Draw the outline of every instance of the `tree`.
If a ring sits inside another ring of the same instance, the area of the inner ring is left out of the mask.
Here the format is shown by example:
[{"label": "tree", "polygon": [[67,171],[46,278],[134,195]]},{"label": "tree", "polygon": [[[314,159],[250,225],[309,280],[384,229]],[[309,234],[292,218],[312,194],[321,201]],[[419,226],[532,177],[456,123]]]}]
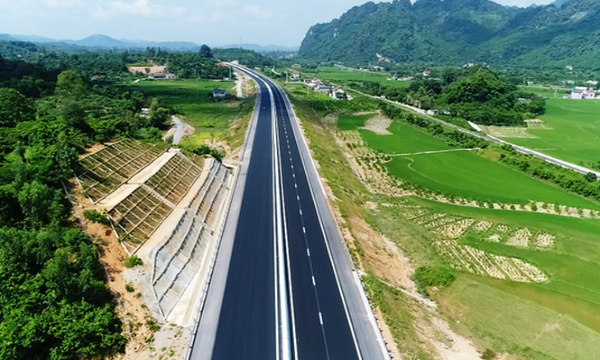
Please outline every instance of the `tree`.
[{"label": "tree", "polygon": [[8,88],[2,88],[0,91],[0,127],[13,127],[22,122],[35,120],[36,110],[34,102],[26,97],[16,90]]},{"label": "tree", "polygon": [[73,101],[81,100],[87,93],[87,87],[83,81],[82,77],[76,72],[72,70],[68,70],[61,73],[58,78],[55,91],[57,96],[61,101],[66,100],[75,100]]},{"label": "tree", "polygon": [[202,45],[199,52],[200,56],[204,58],[214,58],[211,48],[206,45]]},{"label": "tree", "polygon": [[18,200],[25,217],[25,222],[34,228],[39,228],[50,223],[60,221],[64,218],[64,207],[62,203],[62,195],[59,190],[55,190],[47,186],[36,181],[25,184],[18,194]]},{"label": "tree", "polygon": [[592,182],[597,181],[597,177],[595,173],[589,172],[584,177],[585,180],[589,182]]}]

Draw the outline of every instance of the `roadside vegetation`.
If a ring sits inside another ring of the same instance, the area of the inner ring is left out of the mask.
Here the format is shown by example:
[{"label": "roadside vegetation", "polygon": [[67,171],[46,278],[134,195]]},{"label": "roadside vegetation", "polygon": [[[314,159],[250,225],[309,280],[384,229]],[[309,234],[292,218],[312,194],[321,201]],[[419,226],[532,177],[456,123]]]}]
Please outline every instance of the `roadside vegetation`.
[{"label": "roadside vegetation", "polygon": [[[594,191],[600,183],[581,175],[456,132],[390,105],[381,104],[375,110],[370,106],[358,110],[352,105],[314,106],[316,101],[328,102],[287,85],[321,172],[332,192],[355,259],[369,275],[363,278],[371,300],[383,313],[383,317],[398,344],[408,344],[403,354],[426,358],[426,353],[436,353],[416,325],[423,326],[422,309],[402,292],[410,291],[410,285],[400,280],[401,272],[394,273],[393,261],[387,259],[388,271],[382,271],[379,248],[386,248],[384,239],[374,247],[380,233],[395,243],[410,260],[414,276],[413,291],[434,299],[453,330],[472,338],[482,357],[492,358],[505,353],[521,358],[534,359],[561,358],[567,359],[588,358],[597,351],[593,344],[600,340],[600,328],[595,316],[600,310],[600,300],[594,290],[600,246],[598,211],[600,207]],[[383,114],[390,120],[386,129],[373,129],[372,119]],[[409,341],[415,338],[422,340],[418,345]],[[556,336],[561,336],[560,346],[556,346]]]},{"label": "roadside vegetation", "polygon": [[[180,81],[183,93],[192,95],[182,99],[181,107],[194,118],[211,99],[193,100],[198,97],[198,87],[205,96],[215,87],[215,83],[207,81],[203,84],[195,78],[220,79],[229,75],[229,69],[219,66],[207,46],[198,53],[171,53],[153,49],[142,52],[88,52],[76,55],[64,53],[41,55],[39,48],[32,48],[20,59],[13,58],[23,48],[16,45],[6,57],[0,57],[0,358],[9,360],[32,359],[105,359],[124,352],[127,341],[125,334],[132,336],[138,327],[129,323],[130,314],[117,314],[117,302],[107,285],[107,273],[100,261],[111,230],[101,227],[109,224],[106,215],[97,211],[85,211],[82,217],[77,209],[72,209],[70,190],[77,197],[73,176],[81,157],[92,148],[97,150],[104,143],[130,139],[162,143],[162,137],[178,104],[168,101],[181,94],[167,82],[162,83],[143,81],[134,89],[122,83],[144,78],[148,74],[130,74],[125,65],[133,63],[155,64],[169,62],[169,68],[181,77],[195,79]],[[238,112],[239,103],[221,120],[212,119],[215,125],[206,124],[206,129],[219,125],[224,137],[228,125]],[[103,239],[88,236],[84,231],[93,226],[106,235]],[[129,267],[141,265],[140,260],[132,256],[124,264]],[[211,104],[206,107],[216,115],[229,106],[220,103],[221,110],[209,109]],[[158,91],[166,88],[175,95],[169,98]],[[150,109],[148,116],[141,116],[142,107]],[[194,109],[194,102],[200,102],[200,110]],[[155,322],[150,329],[160,328]],[[126,291],[136,292],[131,286]]]}]

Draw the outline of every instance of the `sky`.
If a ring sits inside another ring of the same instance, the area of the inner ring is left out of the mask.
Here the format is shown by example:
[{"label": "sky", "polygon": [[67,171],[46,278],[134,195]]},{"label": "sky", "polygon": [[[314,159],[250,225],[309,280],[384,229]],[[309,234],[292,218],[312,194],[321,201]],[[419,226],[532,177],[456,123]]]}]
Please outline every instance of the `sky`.
[{"label": "sky", "polygon": [[[310,26],[319,23],[323,23],[339,17],[353,6],[362,4],[367,0],[251,0],[247,1],[239,0],[0,0],[0,33],[43,36],[58,39],[71,39],[78,40],[94,34],[103,34],[118,39],[161,41],[191,41],[212,46],[222,46],[241,42],[265,45],[299,46]],[[554,0],[496,0],[503,5],[528,6],[534,3],[540,5],[550,3]]]}]

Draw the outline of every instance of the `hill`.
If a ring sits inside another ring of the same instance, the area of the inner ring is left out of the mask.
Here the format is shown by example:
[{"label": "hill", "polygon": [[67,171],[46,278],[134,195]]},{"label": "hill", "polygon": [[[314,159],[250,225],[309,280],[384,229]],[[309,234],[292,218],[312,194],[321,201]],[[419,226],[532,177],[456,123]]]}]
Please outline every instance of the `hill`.
[{"label": "hill", "polygon": [[549,5],[524,8],[506,7],[489,0],[418,0],[413,4],[408,0],[396,0],[390,3],[368,3],[353,8],[338,19],[326,24],[318,24],[310,28],[299,51],[300,57],[330,61],[372,62],[383,58],[398,62],[430,62],[456,64],[476,62],[512,64],[533,67],[575,65],[581,67],[596,68],[600,50],[595,44],[600,40],[600,24],[597,20],[600,15],[600,2],[593,0],[561,0]]}]

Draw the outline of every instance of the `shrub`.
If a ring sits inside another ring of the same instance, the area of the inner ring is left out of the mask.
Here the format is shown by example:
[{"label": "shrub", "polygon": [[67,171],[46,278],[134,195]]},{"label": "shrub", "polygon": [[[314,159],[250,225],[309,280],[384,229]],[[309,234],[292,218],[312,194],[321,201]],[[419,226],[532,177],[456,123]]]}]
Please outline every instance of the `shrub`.
[{"label": "shrub", "polygon": [[95,210],[85,210],[83,214],[86,219],[95,223],[99,223],[105,225],[110,225],[110,221],[106,215],[102,214]]},{"label": "shrub", "polygon": [[125,290],[130,293],[134,292],[135,290],[133,286],[129,284],[126,284],[125,286]]},{"label": "shrub", "polygon": [[491,360],[495,358],[496,357],[496,353],[492,350],[488,348],[482,353],[481,358],[481,359],[486,360]]},{"label": "shrub", "polygon": [[143,265],[143,263],[141,259],[136,256],[131,256],[126,260],[124,264],[126,268],[134,268],[132,267]]},{"label": "shrub", "polygon": [[417,268],[414,275],[415,280],[417,281],[420,287],[425,288],[434,286],[435,287],[441,288],[449,286],[456,278],[455,271],[451,268],[444,266],[422,266]]}]

